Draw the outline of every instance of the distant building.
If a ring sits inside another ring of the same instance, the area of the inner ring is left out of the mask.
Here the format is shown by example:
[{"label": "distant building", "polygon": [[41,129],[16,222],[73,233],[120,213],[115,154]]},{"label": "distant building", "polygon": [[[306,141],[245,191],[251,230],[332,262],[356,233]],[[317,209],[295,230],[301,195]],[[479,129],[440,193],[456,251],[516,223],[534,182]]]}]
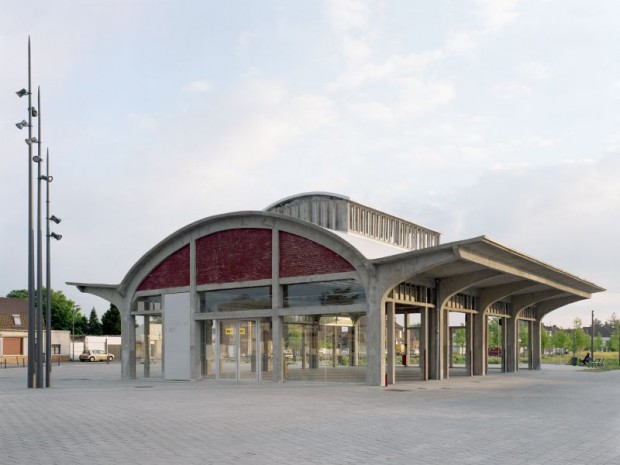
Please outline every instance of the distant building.
[{"label": "distant building", "polygon": [[[213,216],[183,227],[149,250],[129,271],[120,284],[72,283],[81,291],[100,296],[120,308],[122,321],[122,376],[126,378],[157,376],[172,380],[292,381],[297,380],[343,381],[382,385],[417,377],[423,379],[445,380],[455,368],[470,376],[487,374],[488,317],[500,318],[502,330],[501,367],[504,372],[519,371],[519,327],[528,331],[528,368],[540,369],[541,319],[551,311],[603,291],[601,287],[482,236],[441,245],[438,232],[353,201],[339,194],[309,193],[283,199],[260,211],[246,211]],[[464,367],[451,368],[452,336],[448,315],[454,312],[464,315]],[[417,351],[420,359],[412,366],[402,366],[399,353]],[[417,335],[399,334],[408,332],[413,315],[421,323]],[[404,326],[398,329],[395,315],[402,315]],[[149,355],[150,348],[161,352],[161,358]]]},{"label": "distant building", "polygon": [[[0,298],[0,360],[9,364],[18,364],[27,362],[28,352],[28,300],[16,298]],[[52,360],[57,360],[57,358],[68,359],[69,355],[70,332],[53,330],[51,333],[51,337]],[[45,344],[45,334],[43,341]]]}]

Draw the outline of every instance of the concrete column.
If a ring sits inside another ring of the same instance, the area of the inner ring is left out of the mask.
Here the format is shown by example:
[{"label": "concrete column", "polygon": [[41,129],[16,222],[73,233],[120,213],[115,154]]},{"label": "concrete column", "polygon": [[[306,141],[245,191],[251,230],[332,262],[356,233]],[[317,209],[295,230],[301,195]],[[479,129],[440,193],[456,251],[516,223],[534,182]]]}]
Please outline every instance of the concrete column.
[{"label": "concrete column", "polygon": [[195,241],[190,241],[190,288],[189,292],[190,302],[190,355],[191,359],[190,372],[190,379],[197,380],[201,378],[202,357],[204,352],[201,345],[202,335],[201,326],[204,322],[194,320],[194,316],[200,312],[200,301],[196,287],[196,245]]},{"label": "concrete column", "polygon": [[428,339],[429,325],[428,308],[424,307],[421,311],[420,316],[419,345],[419,363],[423,380],[429,380],[428,364]]},{"label": "concrete column", "polygon": [[349,366],[355,366],[357,365],[356,361],[357,357],[357,343],[356,345],[357,333],[356,328],[357,326],[355,317],[351,319],[353,323],[348,332],[347,339],[347,346],[349,349]]},{"label": "concrete column", "polygon": [[306,369],[306,333],[307,329],[306,325],[302,325],[301,342],[301,357],[302,369]]},{"label": "concrete column", "polygon": [[283,382],[284,380],[283,360],[285,359],[283,356],[283,318],[277,316],[272,318],[273,365],[273,382]]},{"label": "concrete column", "polygon": [[371,293],[368,297],[369,310],[367,317],[368,321],[367,326],[367,351],[368,355],[367,378],[367,384],[380,386],[384,385],[385,381],[386,366],[385,361],[385,315],[384,304],[376,296]]},{"label": "concrete column", "polygon": [[467,376],[473,376],[473,314],[467,313],[465,316],[465,367]]},{"label": "concrete column", "polygon": [[[527,347],[528,355],[528,369],[532,371],[533,363],[533,326],[534,322],[530,321],[527,321],[528,343],[528,349]],[[541,331],[545,329],[541,327]]]},{"label": "concrete column", "polygon": [[395,348],[395,306],[394,302],[386,302],[386,313],[387,345],[387,380],[388,384],[394,384],[396,380],[395,371],[395,363],[396,359]]},{"label": "concrete column", "polygon": [[442,317],[443,321],[442,330],[442,351],[443,359],[442,363],[443,371],[443,379],[449,379],[449,371],[451,364],[451,335],[449,321],[449,311],[445,309],[441,311],[443,313]]},{"label": "concrete column", "polygon": [[532,365],[532,370],[541,370],[541,322],[537,320],[532,325],[532,333],[530,338],[532,350],[531,349]]},{"label": "concrete column", "polygon": [[336,368],[337,364],[337,326],[333,326],[332,331],[332,367]]},{"label": "concrete column", "polygon": [[507,372],[517,372],[518,356],[518,318],[503,318],[502,333],[502,348],[503,356],[502,358],[504,362],[502,371]]},{"label": "concrete column", "polygon": [[479,313],[473,314],[473,375],[478,376],[483,376],[487,374],[487,330],[488,332],[487,323],[487,317],[483,312],[485,311],[480,309]]},{"label": "concrete column", "polygon": [[121,377],[124,379],[136,379],[136,364],[135,343],[136,339],[135,334],[135,317],[130,314],[131,311],[129,303],[123,301],[123,306],[119,310],[121,314],[121,325],[122,329],[121,334]]},{"label": "concrete column", "polygon": [[444,369],[444,344],[443,337],[445,333],[444,312],[441,308],[430,309],[429,318],[428,345],[429,361],[429,379],[435,380],[439,380],[443,379]]},{"label": "concrete column", "polygon": [[404,345],[405,365],[409,365],[409,354],[410,350],[409,345],[410,338],[409,337],[409,331],[408,326],[409,314],[405,312],[404,317],[404,322],[403,335]]},{"label": "concrete column", "polygon": [[144,316],[144,333],[143,356],[144,378],[150,378],[150,361],[151,357],[150,352],[150,316]]},{"label": "concrete column", "polygon": [[284,369],[283,364],[286,360],[283,354],[283,318],[279,316],[279,309],[282,308],[283,300],[282,289],[279,282],[279,230],[273,227],[272,232],[272,308],[273,312],[272,317],[272,333],[273,355],[273,382],[284,382]]}]

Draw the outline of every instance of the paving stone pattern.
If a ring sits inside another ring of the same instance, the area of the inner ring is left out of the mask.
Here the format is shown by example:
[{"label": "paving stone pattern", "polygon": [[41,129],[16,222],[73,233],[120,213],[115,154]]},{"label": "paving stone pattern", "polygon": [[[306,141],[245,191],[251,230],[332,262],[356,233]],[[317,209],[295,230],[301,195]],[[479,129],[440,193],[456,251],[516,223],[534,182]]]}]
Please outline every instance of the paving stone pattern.
[{"label": "paving stone pattern", "polygon": [[25,368],[0,369],[0,464],[75,464],[86,465],[111,464],[153,465],[164,464],[402,464],[577,465],[581,464],[620,465],[620,372],[596,372],[576,367],[543,366],[543,370],[469,378],[460,377],[442,381],[400,383],[387,388],[343,384],[271,383],[255,384],[145,380],[120,381],[120,364],[68,364],[53,368],[54,387],[47,389],[27,389]]}]

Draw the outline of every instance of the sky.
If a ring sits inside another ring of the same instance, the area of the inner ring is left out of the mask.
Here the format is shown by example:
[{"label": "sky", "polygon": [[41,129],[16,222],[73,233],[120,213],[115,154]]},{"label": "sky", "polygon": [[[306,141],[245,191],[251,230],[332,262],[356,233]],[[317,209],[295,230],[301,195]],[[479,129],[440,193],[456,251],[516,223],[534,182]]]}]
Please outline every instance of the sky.
[{"label": "sky", "polygon": [[100,315],[110,306],[106,301],[80,292],[65,282],[119,284],[132,265],[163,238],[193,221],[230,211],[260,210],[283,197],[309,191],[333,192],[441,232],[444,243],[482,235],[608,289],[588,299],[552,312],[542,322],[571,328],[577,316],[588,326],[592,310],[601,322],[620,312],[618,229],[620,225],[620,32],[620,2],[568,0],[397,0],[313,1],[265,0],[64,0],[3,1],[0,7],[0,232],[0,295],[27,287],[27,132],[14,126],[27,116],[27,101],[14,93],[27,85],[27,42],[31,36],[33,89],[40,85],[43,154],[49,148],[50,212],[64,220],[52,228],[63,240],[52,243],[52,288],[61,290],[88,314],[94,306]]}]

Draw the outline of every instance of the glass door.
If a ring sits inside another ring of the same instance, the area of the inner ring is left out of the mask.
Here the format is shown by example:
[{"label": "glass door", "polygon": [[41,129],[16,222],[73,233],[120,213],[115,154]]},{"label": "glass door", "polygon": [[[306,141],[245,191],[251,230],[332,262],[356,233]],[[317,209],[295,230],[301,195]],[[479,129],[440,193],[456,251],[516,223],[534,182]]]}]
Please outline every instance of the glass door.
[{"label": "glass door", "polygon": [[257,329],[255,320],[223,320],[219,322],[218,334],[220,343],[219,346],[218,379],[227,380],[258,380],[257,361]]}]

